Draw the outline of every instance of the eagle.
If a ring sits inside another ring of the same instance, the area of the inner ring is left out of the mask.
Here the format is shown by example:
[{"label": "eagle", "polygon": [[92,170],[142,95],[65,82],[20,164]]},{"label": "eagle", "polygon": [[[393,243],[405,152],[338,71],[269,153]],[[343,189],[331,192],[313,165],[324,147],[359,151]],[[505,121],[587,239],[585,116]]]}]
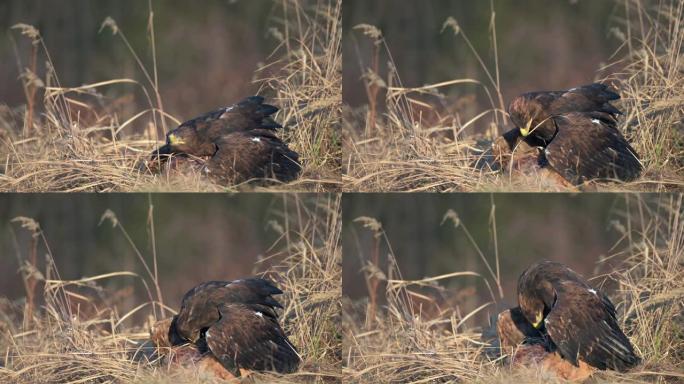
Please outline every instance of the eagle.
[{"label": "eagle", "polygon": [[630,181],[638,178],[643,168],[636,150],[628,143],[617,127],[617,117],[622,112],[610,103],[621,97],[604,84],[596,83],[561,91],[547,91],[526,93],[515,98],[510,103],[508,109],[509,116],[516,127],[502,135],[504,139],[494,143],[500,147],[505,141],[510,152],[523,143],[540,151],[536,161],[540,167],[550,167],[569,182],[575,185],[581,184],[589,180],[604,179],[616,179],[624,181]]},{"label": "eagle", "polygon": [[551,351],[557,351],[563,358],[579,368],[581,362],[600,370],[610,369],[623,372],[639,364],[641,360],[627,337],[619,326],[614,305],[604,293],[594,288],[581,276],[562,263],[550,261],[542,261],[531,266],[522,273],[518,281],[518,308],[523,318],[544,336]]},{"label": "eagle", "polygon": [[174,348],[175,353],[190,357],[194,361],[202,361],[205,366],[221,366],[236,378],[247,372],[254,371],[274,371],[280,373],[291,373],[296,371],[301,361],[301,357],[279,324],[276,308],[282,308],[281,304],[272,296],[284,293],[267,280],[259,278],[248,278],[234,281],[208,281],[195,286],[184,295],[178,314],[169,319],[158,322],[151,332],[153,342],[159,347]]},{"label": "eagle", "polygon": [[166,134],[166,143],[152,153],[151,160],[153,164],[167,162],[173,156],[181,156],[194,165],[197,159],[206,160],[200,169],[210,177],[222,183],[239,183],[253,179],[273,179],[283,182],[289,182],[296,179],[302,171],[298,153],[292,150],[275,133],[278,128],[283,128],[271,117],[279,108],[264,103],[264,98],[259,96],[251,96],[236,104],[207,113],[183,123]]}]

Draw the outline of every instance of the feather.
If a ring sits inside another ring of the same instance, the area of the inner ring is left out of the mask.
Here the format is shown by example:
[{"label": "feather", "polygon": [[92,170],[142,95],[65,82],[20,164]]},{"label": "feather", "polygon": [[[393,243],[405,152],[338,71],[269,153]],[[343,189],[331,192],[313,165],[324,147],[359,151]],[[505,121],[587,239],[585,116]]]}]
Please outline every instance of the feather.
[{"label": "feather", "polygon": [[283,182],[288,182],[297,178],[301,170],[298,154],[290,149],[282,140],[275,135],[275,130],[283,127],[271,117],[278,111],[277,107],[264,103],[264,98],[260,96],[251,96],[234,105],[209,112],[185,122],[167,134],[167,143],[152,153],[152,161],[166,162],[170,154],[179,154],[197,157],[209,157],[208,163],[203,168],[210,177],[221,182],[238,183],[253,179],[273,179]]},{"label": "feather", "polygon": [[206,333],[208,347],[227,369],[236,372],[240,369],[259,371],[275,371],[281,373],[290,373],[296,370],[301,360],[299,355],[290,342],[274,316],[264,316],[269,310],[259,305],[252,305],[237,303],[223,304],[219,309],[222,318],[211,326]]},{"label": "feather", "polygon": [[575,112],[558,116],[553,119],[558,127],[558,132],[553,140],[546,148],[545,153],[548,164],[574,184],[579,184],[587,180],[598,179],[614,179],[629,181],[638,177],[642,170],[642,166],[636,152],[616,128],[615,123],[608,114],[598,112],[590,113],[579,113]]},{"label": "feather", "polygon": [[272,296],[283,293],[266,280],[253,278],[235,281],[211,281],[200,284],[187,292],[181,302],[181,307],[174,320],[175,331],[183,339],[192,342],[197,342],[202,336],[202,331],[220,319],[218,308],[222,303],[229,303],[233,302],[262,305],[274,308],[283,308]]},{"label": "feather", "polygon": [[519,307],[528,322],[534,323],[537,313],[543,313],[543,330],[562,357],[578,367],[582,361],[601,370],[609,369],[624,371],[638,364],[640,360],[629,340],[619,327],[614,306],[607,296],[593,288],[579,275],[563,264],[549,261],[545,261],[530,266],[521,276],[518,283]]}]

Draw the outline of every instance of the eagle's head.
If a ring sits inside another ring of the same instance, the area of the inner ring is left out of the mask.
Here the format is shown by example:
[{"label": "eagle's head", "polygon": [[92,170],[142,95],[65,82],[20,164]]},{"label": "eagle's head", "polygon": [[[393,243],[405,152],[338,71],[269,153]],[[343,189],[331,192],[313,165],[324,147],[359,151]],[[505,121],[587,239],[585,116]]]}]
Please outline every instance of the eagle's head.
[{"label": "eagle's head", "polygon": [[519,305],[524,316],[527,321],[536,329],[541,329],[545,315],[548,311],[543,302],[536,298],[527,298],[519,296]]},{"label": "eagle's head", "polygon": [[520,277],[518,281],[518,301],[521,312],[526,319],[534,328],[539,329],[542,327],[545,318],[551,310],[556,300],[556,292],[552,284],[545,276],[544,271],[543,264],[536,264],[526,270]]},{"label": "eagle's head", "polygon": [[198,134],[196,128],[191,125],[182,125],[167,134],[167,144],[174,153],[184,153],[191,154],[195,156],[211,156],[216,152],[216,148],[213,143],[203,141]]},{"label": "eagle's head", "polygon": [[196,131],[194,127],[181,125],[181,126],[169,132],[166,139],[167,143],[174,151],[181,152],[187,152],[196,145],[198,140]]},{"label": "eagle's head", "polygon": [[512,121],[520,130],[520,134],[524,137],[529,135],[543,119],[539,119],[544,115],[542,104],[530,94],[524,94],[513,99],[509,105],[508,110],[509,115]]}]

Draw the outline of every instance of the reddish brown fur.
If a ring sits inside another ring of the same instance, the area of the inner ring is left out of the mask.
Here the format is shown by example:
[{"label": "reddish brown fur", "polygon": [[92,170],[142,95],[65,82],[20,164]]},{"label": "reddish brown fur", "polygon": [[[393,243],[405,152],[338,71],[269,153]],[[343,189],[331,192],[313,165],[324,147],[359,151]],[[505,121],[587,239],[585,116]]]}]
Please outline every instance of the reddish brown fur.
[{"label": "reddish brown fur", "polygon": [[511,359],[512,366],[527,367],[538,367],[554,374],[559,378],[572,381],[583,381],[590,377],[596,370],[582,361],[579,362],[579,367],[574,366],[568,361],[564,359],[556,352],[550,353],[540,344],[532,344],[528,345],[520,345],[515,351]]}]

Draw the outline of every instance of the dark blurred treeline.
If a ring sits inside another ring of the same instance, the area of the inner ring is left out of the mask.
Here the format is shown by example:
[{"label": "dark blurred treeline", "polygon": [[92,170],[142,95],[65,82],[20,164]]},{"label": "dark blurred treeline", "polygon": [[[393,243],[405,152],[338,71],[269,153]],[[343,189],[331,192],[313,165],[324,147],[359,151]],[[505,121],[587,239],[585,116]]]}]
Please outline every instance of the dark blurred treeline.
[{"label": "dark blurred treeline", "polygon": [[[410,1],[388,0],[345,0],[343,24],[344,73],[343,96],[346,103],[357,106],[368,102],[361,81],[361,67],[371,64],[373,46],[370,40],[353,27],[362,23],[374,25],[381,29],[404,86],[411,87],[463,78],[472,78],[485,83],[494,92],[483,70],[461,36],[455,36],[451,28],[441,31],[444,23],[449,16],[453,17],[487,65],[495,78],[494,42],[491,38],[492,4],[494,11],[501,85],[505,102],[514,96],[525,91],[545,89],[565,89],[570,86],[592,82],[598,75],[598,70],[602,63],[607,63],[621,42],[611,33],[611,28],[620,26],[619,19],[624,13],[624,3],[608,0],[494,0],[490,1],[450,0]],[[480,110],[491,107],[485,93],[479,87],[459,85],[441,89],[454,104],[472,94],[476,95]],[[383,52],[380,57],[382,77],[386,76],[386,63],[389,59]]]},{"label": "dark blurred treeline", "polygon": [[[368,294],[363,278],[361,259],[369,260],[375,243],[373,233],[354,220],[360,216],[372,217],[381,222],[405,280],[414,280],[461,271],[473,271],[487,277],[495,293],[495,285],[474,247],[463,230],[464,225],[494,270],[496,249],[492,229],[492,202],[494,209],[501,276],[505,303],[516,303],[516,279],[526,267],[536,261],[547,259],[563,262],[587,277],[606,272],[610,264],[598,269],[596,264],[600,257],[610,255],[610,249],[621,236],[615,224],[620,218],[619,213],[625,206],[625,196],[614,194],[505,194],[346,194],[343,199],[343,293],[353,299],[365,298]],[[456,277],[439,282],[450,290],[446,301],[462,296],[462,302],[454,303],[471,310],[492,299],[482,278],[468,277]],[[381,238],[380,247],[381,267],[386,275],[386,257],[390,250]],[[452,220],[441,221],[449,210],[456,212],[461,223],[456,229]]]},{"label": "dark blurred treeline", "polygon": [[[216,107],[225,105],[257,91],[257,86],[252,81],[254,72],[279,43],[268,28],[278,27],[278,20],[282,20],[282,10],[272,0],[204,0],[200,2],[177,0],[152,0],[159,83],[165,110],[183,120]],[[134,58],[118,36],[113,36],[108,27],[98,33],[105,18],[112,17],[152,74],[152,51],[148,33],[149,1],[135,0],[73,0],[59,1],[37,0],[3,0],[0,4],[0,101],[14,107],[26,103],[18,76],[17,59],[21,60],[23,66],[28,66],[31,49],[30,41],[10,26],[19,23],[31,24],[39,29],[53,61],[62,86],[69,87],[121,78],[131,78],[148,85]],[[106,104],[135,101],[136,112],[149,106],[144,95],[137,86],[129,85],[116,85],[97,89],[108,97]],[[38,75],[43,77],[46,57],[40,52]]]},{"label": "dark blurred treeline", "polygon": [[[113,228],[111,219],[100,220],[104,213],[110,209],[152,268],[153,243],[155,244],[161,285],[168,305],[176,306],[184,292],[201,281],[233,279],[248,276],[267,268],[268,264],[256,265],[260,257],[273,254],[273,250],[269,250],[280,236],[278,225],[284,226],[282,214],[294,205],[292,196],[268,194],[102,194],[11,194],[0,197],[0,297],[22,298],[25,294],[19,272],[18,255],[24,260],[28,259],[32,242],[31,232],[11,220],[19,216],[31,218],[38,222],[46,239],[62,279],[68,280],[120,271],[131,271],[147,278],[144,268],[120,228]],[[140,279],[129,277],[117,277],[97,282],[102,286],[114,290],[133,287],[127,307],[131,308],[148,299]],[[47,249],[39,237],[37,252],[38,264],[42,273]],[[302,194],[298,198],[306,205],[319,197]],[[154,233],[150,232],[151,224],[149,217],[153,217]]]}]

